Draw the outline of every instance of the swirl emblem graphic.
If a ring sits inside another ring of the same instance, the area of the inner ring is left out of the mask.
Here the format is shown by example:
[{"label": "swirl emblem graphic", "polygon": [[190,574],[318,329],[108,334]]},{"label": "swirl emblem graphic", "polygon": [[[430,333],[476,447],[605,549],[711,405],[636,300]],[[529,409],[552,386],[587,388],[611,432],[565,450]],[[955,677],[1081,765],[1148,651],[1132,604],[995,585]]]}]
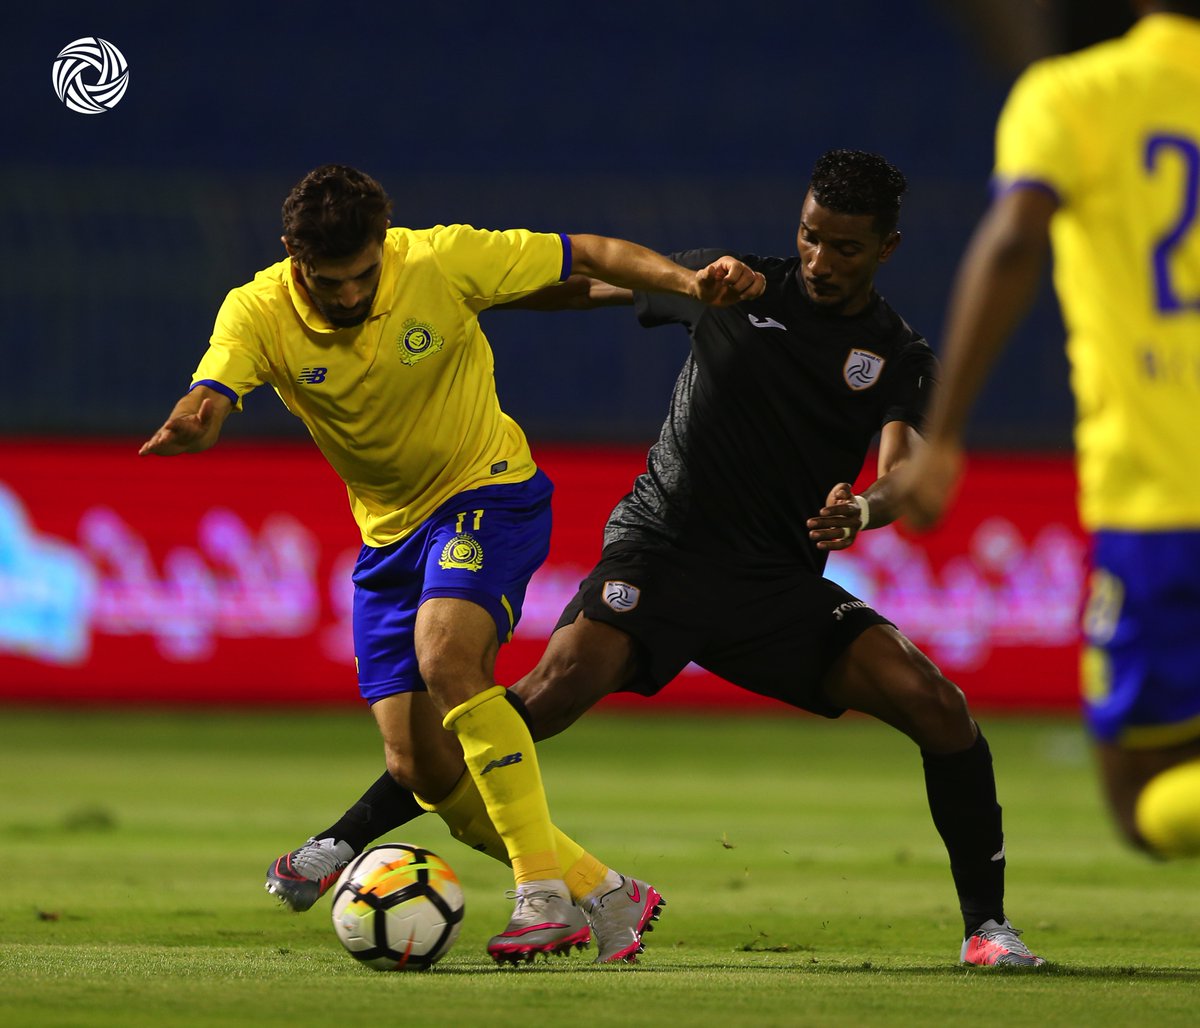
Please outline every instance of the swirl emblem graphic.
[{"label": "swirl emblem graphic", "polygon": [[[73,41],[63,48],[54,62],[52,70],[52,82],[58,98],[72,111],[83,114],[100,114],[112,109],[122,98],[128,86],[129,76],[128,64],[123,55],[112,43],[96,37],[83,37]],[[94,73],[95,82],[84,82],[84,75],[93,78]]]},{"label": "swirl emblem graphic", "polygon": [[633,609],[637,606],[640,599],[640,591],[637,587],[623,581],[609,580],[604,583],[602,594],[603,601],[613,610],[618,613],[623,613]]},{"label": "swirl emblem graphic", "polygon": [[852,390],[859,391],[869,388],[877,382],[886,362],[883,357],[865,349],[854,348],[846,360],[843,370],[844,380]]}]

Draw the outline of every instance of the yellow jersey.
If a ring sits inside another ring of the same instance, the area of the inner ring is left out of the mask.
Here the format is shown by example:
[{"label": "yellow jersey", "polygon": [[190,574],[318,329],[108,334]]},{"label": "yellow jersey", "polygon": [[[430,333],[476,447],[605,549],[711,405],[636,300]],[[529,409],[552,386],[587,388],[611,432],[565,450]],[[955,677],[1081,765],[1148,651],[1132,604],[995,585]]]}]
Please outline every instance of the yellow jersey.
[{"label": "yellow jersey", "polygon": [[1028,186],[1050,189],[1060,203],[1051,223],[1055,285],[1068,333],[1067,347],[1077,411],[1075,438],[1079,470],[1081,519],[1087,528],[1150,531],[1200,527],[1200,52],[1200,19],[1155,13],[1143,18],[1122,38],[1032,64],[1014,86],[998,124],[995,173],[997,187]]},{"label": "yellow jersey", "polygon": [[380,279],[369,316],[353,328],[332,328],[293,278],[290,258],[259,272],[250,283],[230,291],[219,311],[211,340],[191,383],[219,389],[240,407],[242,396],[259,385],[269,384],[292,413],[302,419],[322,453],[346,484],[352,511],[366,545],[381,547],[403,538],[453,495],[485,485],[526,481],[536,470],[524,433],[501,409],[495,389],[492,350],[477,320],[480,311],[563,279],[569,272],[570,252],[566,236],[517,230],[496,232],[457,225],[418,230],[391,228],[385,235]]}]

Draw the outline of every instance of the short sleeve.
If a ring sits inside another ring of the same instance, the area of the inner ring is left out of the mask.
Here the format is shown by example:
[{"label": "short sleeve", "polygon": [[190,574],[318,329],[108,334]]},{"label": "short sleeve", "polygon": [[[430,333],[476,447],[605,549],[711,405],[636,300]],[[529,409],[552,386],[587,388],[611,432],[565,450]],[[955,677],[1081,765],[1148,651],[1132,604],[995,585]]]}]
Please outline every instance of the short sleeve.
[{"label": "short sleeve", "polygon": [[1019,78],[1011,91],[997,124],[994,184],[999,191],[1018,185],[1030,185],[1049,189],[1062,203],[1076,193],[1082,170],[1079,135],[1076,130],[1067,74],[1060,59],[1051,58],[1031,65]]},{"label": "short sleeve", "polygon": [[918,338],[904,347],[899,356],[894,387],[885,408],[882,423],[901,421],[919,430],[923,429],[926,413],[937,381],[938,369],[937,359],[926,342]]},{"label": "short sleeve", "polygon": [[265,315],[258,311],[243,289],[238,288],[228,294],[218,313],[208,349],[202,358],[192,379],[192,388],[204,384],[229,397],[237,409],[241,409],[241,399],[256,387],[270,382],[270,373],[264,354],[264,343],[270,328]]},{"label": "short sleeve", "polygon": [[570,273],[570,247],[566,237],[552,233],[541,233],[520,229],[500,231],[476,229],[465,224],[442,227],[430,239],[439,267],[470,307],[477,311],[516,299],[562,280]]}]

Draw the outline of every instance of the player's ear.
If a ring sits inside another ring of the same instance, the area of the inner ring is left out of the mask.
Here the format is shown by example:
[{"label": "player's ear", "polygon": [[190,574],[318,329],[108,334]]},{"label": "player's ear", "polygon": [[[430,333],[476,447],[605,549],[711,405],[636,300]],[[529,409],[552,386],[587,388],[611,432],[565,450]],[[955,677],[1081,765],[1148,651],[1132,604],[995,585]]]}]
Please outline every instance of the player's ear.
[{"label": "player's ear", "polygon": [[901,242],[901,233],[898,231],[892,231],[884,240],[880,250],[879,262],[882,263],[887,261]]},{"label": "player's ear", "polygon": [[294,257],[295,253],[292,246],[288,242],[287,237],[281,235],[280,240],[282,242],[289,257]]}]

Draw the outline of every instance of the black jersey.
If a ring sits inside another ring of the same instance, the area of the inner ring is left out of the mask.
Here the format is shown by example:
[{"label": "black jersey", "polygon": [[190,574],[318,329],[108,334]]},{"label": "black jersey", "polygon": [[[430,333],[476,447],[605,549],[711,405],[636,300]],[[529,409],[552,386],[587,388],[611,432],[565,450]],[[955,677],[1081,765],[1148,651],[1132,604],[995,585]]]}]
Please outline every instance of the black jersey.
[{"label": "black jersey", "polygon": [[[919,429],[936,371],[936,360],[928,344],[875,293],[863,312],[843,317],[811,302],[797,274],[799,258],[738,257],[767,278],[763,296],[725,309],[669,294],[636,293],[636,311],[643,326],[683,323],[691,335],[691,352],[677,381],[660,437],[649,452],[647,469],[613,511],[606,528],[605,544],[620,540],[659,541],[746,566],[797,564],[822,572],[827,555],[809,540],[805,521],[823,507],[834,484],[855,481],[876,434],[885,423],[899,419]],[[724,254],[721,250],[699,250],[672,255],[678,263],[698,270]]]}]

